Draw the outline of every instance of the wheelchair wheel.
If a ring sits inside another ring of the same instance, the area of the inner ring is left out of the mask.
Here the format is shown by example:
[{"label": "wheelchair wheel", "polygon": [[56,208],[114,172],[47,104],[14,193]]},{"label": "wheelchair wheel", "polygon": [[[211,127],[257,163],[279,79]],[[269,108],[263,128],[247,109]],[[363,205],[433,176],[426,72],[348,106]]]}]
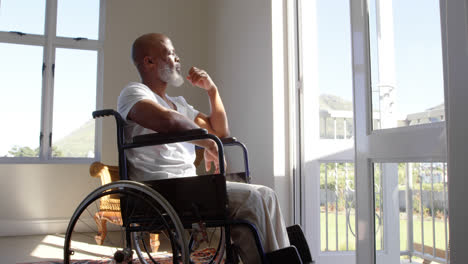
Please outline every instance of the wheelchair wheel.
[{"label": "wheelchair wheel", "polygon": [[[173,263],[189,264],[190,260],[187,240],[184,235],[184,230],[179,218],[167,200],[154,190],[144,184],[130,181],[119,181],[102,186],[89,194],[80,204],[74,213],[71,219],[65,235],[64,254],[64,263],[69,264],[81,259],[100,258],[114,259],[116,263],[131,263],[135,252],[142,263],[152,263],[151,254],[144,254],[138,243],[138,237],[145,233],[163,232],[168,236],[173,256]],[[110,200],[117,201],[119,208],[106,208]],[[114,223],[107,229],[106,222]]]}]

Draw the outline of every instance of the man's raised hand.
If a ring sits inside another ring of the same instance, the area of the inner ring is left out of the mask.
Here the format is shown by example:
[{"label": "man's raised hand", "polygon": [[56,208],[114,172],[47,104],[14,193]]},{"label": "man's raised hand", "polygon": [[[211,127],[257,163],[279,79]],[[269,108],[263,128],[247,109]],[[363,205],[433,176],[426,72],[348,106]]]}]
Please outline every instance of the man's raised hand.
[{"label": "man's raised hand", "polygon": [[200,69],[195,67],[191,67],[188,74],[187,79],[192,85],[199,87],[207,91],[208,91],[216,87],[214,83],[206,71]]}]

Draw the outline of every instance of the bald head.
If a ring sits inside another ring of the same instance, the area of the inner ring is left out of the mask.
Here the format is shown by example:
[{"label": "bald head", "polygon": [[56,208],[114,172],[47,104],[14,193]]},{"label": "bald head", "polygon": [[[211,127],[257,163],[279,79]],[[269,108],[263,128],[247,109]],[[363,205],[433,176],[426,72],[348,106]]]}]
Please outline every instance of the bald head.
[{"label": "bald head", "polygon": [[132,46],[132,58],[135,65],[141,64],[145,56],[153,56],[160,57],[161,48],[163,47],[163,42],[170,41],[168,37],[162,34],[156,33],[150,33],[141,36],[135,40]]}]

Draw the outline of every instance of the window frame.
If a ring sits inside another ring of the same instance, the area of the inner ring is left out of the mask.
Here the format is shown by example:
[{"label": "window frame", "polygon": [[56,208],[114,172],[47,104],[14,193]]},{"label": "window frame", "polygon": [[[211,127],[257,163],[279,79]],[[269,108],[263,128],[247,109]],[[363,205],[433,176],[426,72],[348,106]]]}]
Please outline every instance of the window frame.
[{"label": "window frame", "polygon": [[19,163],[42,164],[85,164],[100,160],[101,155],[102,129],[102,122],[96,121],[95,126],[94,149],[94,158],[72,157],[52,157],[52,146],[54,87],[54,79],[55,53],[57,48],[88,50],[97,51],[96,96],[96,109],[102,108],[103,94],[104,41],[105,33],[105,14],[106,0],[99,0],[99,9],[98,40],[76,37],[61,37],[56,36],[58,4],[58,0],[45,0],[45,6],[44,35],[3,31],[0,31],[0,43],[35,46],[43,47],[42,85],[41,96],[41,113],[40,130],[38,136],[40,142],[39,147],[39,157],[0,157],[0,164],[15,164]]},{"label": "window frame", "polygon": [[[354,136],[344,139],[328,139],[320,137],[319,124],[319,87],[315,77],[317,73],[317,61],[316,57],[318,50],[316,44],[307,42],[307,39],[315,39],[317,34],[316,23],[313,18],[316,14],[304,15],[303,6],[310,0],[295,0],[295,34],[296,39],[295,52],[295,62],[297,66],[295,70],[296,83],[295,90],[297,94],[296,105],[297,135],[298,171],[299,185],[296,189],[299,194],[296,199],[296,210],[300,210],[296,219],[300,220],[310,245],[316,245],[311,248],[311,253],[317,261],[325,263],[345,263],[355,259],[355,251],[321,251],[321,223],[320,216],[315,212],[320,212],[320,174],[321,164],[334,163],[354,163]],[[304,35],[303,25],[309,23],[308,32],[309,36]],[[313,73],[304,73],[307,68],[313,69]],[[307,55],[316,59],[306,61]],[[305,51],[305,46],[310,51]],[[352,63],[350,59],[350,68]],[[315,8],[313,12],[317,12]]]}]

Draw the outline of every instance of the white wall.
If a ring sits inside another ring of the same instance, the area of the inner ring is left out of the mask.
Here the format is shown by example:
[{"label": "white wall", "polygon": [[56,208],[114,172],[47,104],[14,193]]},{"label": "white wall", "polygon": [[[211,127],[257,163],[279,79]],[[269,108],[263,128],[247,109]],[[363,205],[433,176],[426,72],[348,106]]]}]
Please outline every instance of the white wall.
[{"label": "white wall", "polygon": [[272,2],[281,5],[283,1],[245,0],[230,1],[226,0],[211,0],[208,27],[208,70],[217,83],[225,105],[230,124],[231,134],[246,144],[249,150],[250,165],[253,183],[262,184],[274,188],[277,192],[281,202],[282,210],[285,214],[288,222],[290,218],[289,175],[278,175],[274,178],[274,146],[275,142],[274,133],[273,97],[272,22]]},{"label": "white wall", "polygon": [[88,175],[88,165],[41,165],[35,164],[21,165],[0,165],[1,188],[0,195],[0,236],[4,236],[34,234],[48,232],[58,232],[65,229],[68,223],[69,218],[80,201],[84,199],[85,195],[98,186],[96,181]]},{"label": "white wall", "polygon": [[[139,78],[130,59],[130,48],[134,39],[142,34],[150,32],[159,32],[167,34],[171,39],[182,61],[183,71],[187,72],[190,66],[198,66],[207,70],[218,85],[226,106],[232,134],[247,144],[250,152],[250,160],[254,182],[273,187],[278,181],[273,178],[273,135],[271,15],[270,0],[240,0],[236,1],[222,0],[141,0],[137,1],[111,0],[106,3],[106,27],[104,51],[104,91],[103,108],[116,108],[116,101],[121,89],[130,81],[137,81]],[[84,196],[99,185],[99,180],[91,178],[88,173],[88,164],[69,165],[39,164],[15,164],[11,165],[0,165],[0,177],[2,181],[0,189],[0,235],[17,235],[59,232],[64,230],[73,211]],[[102,162],[112,164],[117,164],[115,125],[108,117],[103,123]],[[172,95],[183,94],[197,108],[204,112],[209,112],[207,97],[201,89],[190,87],[187,83],[182,87],[167,91]],[[279,196],[285,213],[289,214],[289,194],[282,191]],[[287,188],[288,179],[285,177],[280,180],[283,190]]]},{"label": "white wall", "polygon": [[245,143],[249,150],[253,180],[255,182],[273,187],[273,147],[272,82],[272,67],[271,24],[270,5],[269,1],[248,0],[228,1],[230,0],[218,1],[213,2],[208,32],[209,32],[208,55],[209,60],[208,69],[217,83],[226,108],[230,124],[231,134]]}]

